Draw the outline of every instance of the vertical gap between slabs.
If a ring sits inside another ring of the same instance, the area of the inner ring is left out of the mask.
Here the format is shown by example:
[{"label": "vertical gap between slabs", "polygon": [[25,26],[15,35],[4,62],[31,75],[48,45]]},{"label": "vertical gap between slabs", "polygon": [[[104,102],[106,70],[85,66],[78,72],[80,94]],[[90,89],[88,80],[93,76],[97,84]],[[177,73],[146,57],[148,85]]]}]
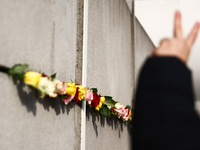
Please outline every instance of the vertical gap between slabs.
[{"label": "vertical gap between slabs", "polygon": [[[87,85],[87,50],[88,46],[87,48],[88,40],[88,0],[84,0],[84,11],[83,15],[84,19],[83,20],[83,59],[82,64],[83,62],[82,67],[82,84],[85,88]],[[81,150],[85,150],[86,138],[86,101],[82,101],[82,105],[81,122]]]}]

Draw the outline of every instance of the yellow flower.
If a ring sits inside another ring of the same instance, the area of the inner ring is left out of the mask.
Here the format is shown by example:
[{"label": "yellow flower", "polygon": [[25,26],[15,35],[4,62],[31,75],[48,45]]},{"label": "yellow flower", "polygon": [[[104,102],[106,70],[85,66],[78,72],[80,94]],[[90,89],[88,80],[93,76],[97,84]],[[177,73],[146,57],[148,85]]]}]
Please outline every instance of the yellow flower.
[{"label": "yellow flower", "polygon": [[105,102],[105,97],[101,97],[100,100],[103,105]]},{"label": "yellow flower", "polygon": [[101,107],[99,107],[99,105],[95,107],[95,108],[98,112]]},{"label": "yellow flower", "polygon": [[105,102],[105,97],[101,97],[100,100],[99,105],[98,105],[94,108],[99,111],[99,110]]},{"label": "yellow flower", "polygon": [[131,115],[131,110],[129,110],[129,118],[131,118],[131,117],[132,113]]},{"label": "yellow flower", "polygon": [[79,91],[78,98],[80,101],[84,98],[85,95],[87,90],[85,86],[84,88],[82,85],[76,85],[76,87],[80,89],[77,90]]},{"label": "yellow flower", "polygon": [[76,90],[75,83],[65,83],[67,84],[66,93],[68,95],[75,95],[76,94]]},{"label": "yellow flower", "polygon": [[33,71],[29,71],[25,73],[24,77],[24,81],[25,83],[34,87],[38,87],[37,86],[42,76],[41,74]]}]

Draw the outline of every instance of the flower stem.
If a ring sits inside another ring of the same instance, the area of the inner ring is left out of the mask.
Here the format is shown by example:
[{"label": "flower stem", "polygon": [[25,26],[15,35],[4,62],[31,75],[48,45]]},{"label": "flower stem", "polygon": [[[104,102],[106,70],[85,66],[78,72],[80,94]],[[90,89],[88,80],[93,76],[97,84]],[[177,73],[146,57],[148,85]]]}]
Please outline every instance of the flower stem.
[{"label": "flower stem", "polygon": [[10,68],[0,65],[0,72],[4,72],[4,73],[8,74],[8,72]]}]

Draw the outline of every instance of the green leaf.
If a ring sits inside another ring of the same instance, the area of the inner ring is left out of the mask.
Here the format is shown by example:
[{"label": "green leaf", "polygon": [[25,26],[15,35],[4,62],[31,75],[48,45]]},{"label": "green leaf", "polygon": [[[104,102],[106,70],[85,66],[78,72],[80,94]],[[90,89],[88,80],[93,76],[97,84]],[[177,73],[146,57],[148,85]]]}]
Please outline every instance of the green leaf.
[{"label": "green leaf", "polygon": [[109,108],[104,105],[103,104],[100,110],[100,113],[105,116],[108,117],[110,117],[110,112]]},{"label": "green leaf", "polygon": [[111,98],[113,97],[105,96],[105,105],[110,106],[112,106],[116,104],[118,102],[116,102]]},{"label": "green leaf", "polygon": [[106,98],[111,98],[112,100],[112,97],[110,96],[103,96]]},{"label": "green leaf", "polygon": [[17,64],[15,65],[10,69],[8,73],[12,76],[18,79],[23,79],[25,71],[28,67],[28,65],[27,64],[21,65],[23,64]]},{"label": "green leaf", "polygon": [[56,73],[55,73],[50,76],[51,80],[54,80],[56,76]]},{"label": "green leaf", "polygon": [[97,93],[98,92],[97,88],[91,88],[90,90],[94,91],[93,92],[93,93]]},{"label": "green leaf", "polygon": [[128,105],[125,107],[131,110],[132,109],[130,105]]}]

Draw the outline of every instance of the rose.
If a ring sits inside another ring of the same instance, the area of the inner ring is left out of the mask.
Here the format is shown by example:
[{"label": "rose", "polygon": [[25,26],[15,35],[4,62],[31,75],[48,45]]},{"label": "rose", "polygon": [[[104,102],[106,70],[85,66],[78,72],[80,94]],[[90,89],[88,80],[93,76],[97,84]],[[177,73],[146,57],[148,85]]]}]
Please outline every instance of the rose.
[{"label": "rose", "polygon": [[93,91],[91,90],[87,90],[86,95],[84,98],[88,103],[90,106],[92,99],[93,101]]},{"label": "rose", "polygon": [[116,103],[115,106],[115,108],[120,109],[118,108],[124,107],[121,103]]},{"label": "rose", "polygon": [[42,77],[40,80],[40,81],[37,86],[37,88],[41,93],[41,97],[44,97],[46,94],[52,97],[56,97],[57,95],[57,93],[55,93],[56,85],[55,81],[52,81],[47,78],[49,77]]},{"label": "rose", "polygon": [[101,97],[100,100],[99,104],[94,108],[99,111],[99,110],[105,102],[105,97]]},{"label": "rose", "polygon": [[80,85],[76,85],[76,86],[78,89],[78,99],[81,100],[83,99],[86,93],[86,87],[84,87]]},{"label": "rose", "polygon": [[116,109],[114,109],[115,113],[119,119],[120,118],[121,118],[126,121],[130,119],[131,119],[131,110],[128,110],[130,109],[124,106],[120,103],[116,103],[115,106]]},{"label": "rose", "polygon": [[124,110],[121,116],[123,119],[123,120],[127,121],[129,118],[129,109],[128,108],[124,108]]},{"label": "rose", "polygon": [[76,90],[75,83],[65,83],[67,84],[66,93],[68,95],[75,95],[76,94]]},{"label": "rose", "polygon": [[132,120],[132,112],[129,108],[129,119]]},{"label": "rose", "polygon": [[76,91],[76,93],[74,97],[74,102],[77,103],[78,103],[79,99],[78,96],[79,98],[79,91],[78,93],[79,88],[77,86]]},{"label": "rose", "polygon": [[124,106],[120,103],[116,103],[115,105],[115,109],[113,110],[117,113],[116,114],[118,117],[119,118],[122,116],[125,110],[125,106]]},{"label": "rose", "polygon": [[99,104],[100,98],[101,96],[96,93],[93,93],[93,99],[91,103],[92,107],[94,107],[94,108]]},{"label": "rose", "polygon": [[38,87],[37,86],[42,76],[41,74],[33,71],[29,71],[25,73],[24,78],[24,82],[28,85],[30,85],[34,87]]},{"label": "rose", "polygon": [[60,80],[55,80],[56,86],[56,92],[61,95],[67,94],[66,93],[67,84],[64,82],[58,81]]},{"label": "rose", "polygon": [[115,112],[118,117],[119,118],[120,118],[124,110],[124,107],[121,107],[117,109],[114,109]]},{"label": "rose", "polygon": [[75,95],[69,95],[66,97],[61,99],[63,100],[63,101],[66,105],[70,102],[71,102]]}]

